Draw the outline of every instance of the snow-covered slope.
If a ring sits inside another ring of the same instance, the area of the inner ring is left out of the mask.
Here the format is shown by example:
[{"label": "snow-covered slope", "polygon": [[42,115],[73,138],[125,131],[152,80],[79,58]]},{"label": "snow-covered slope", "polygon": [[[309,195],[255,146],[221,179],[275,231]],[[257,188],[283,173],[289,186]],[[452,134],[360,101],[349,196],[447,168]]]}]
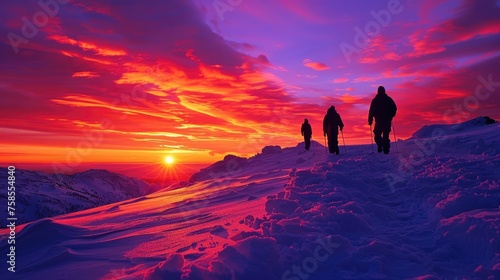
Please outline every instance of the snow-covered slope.
[{"label": "snow-covered slope", "polygon": [[[325,148],[315,142],[311,151],[305,152],[302,146],[283,149],[270,147],[251,159],[242,159],[230,156],[193,176],[189,186],[172,190],[165,190],[134,199],[49,219],[44,219],[22,226],[17,236],[19,260],[15,279],[322,279],[500,279],[500,125],[492,124],[469,129],[457,135],[449,126],[439,126],[446,132],[424,135],[394,144],[390,155],[372,154],[370,146],[347,147],[347,152],[339,156],[325,155]],[[9,232],[2,230],[1,250],[6,251],[5,238]],[[14,274],[2,270],[0,276],[4,279],[13,279]]]},{"label": "snow-covered slope", "polygon": [[[417,131],[412,135],[412,139],[431,138],[439,134],[444,135],[449,137],[453,135],[468,134],[472,133],[476,130],[480,130],[484,129],[486,125],[492,124],[496,123],[496,121],[486,116],[484,117],[481,116],[462,123],[460,123],[453,125],[443,125],[437,124],[431,125],[427,125],[423,127]],[[477,133],[481,133],[480,131]]]},{"label": "snow-covered slope", "polygon": [[[150,185],[139,179],[131,178],[104,170],[96,170],[94,169],[83,172],[70,175],[55,174],[49,174],[41,172],[35,172],[17,169],[15,174],[16,180],[16,200],[18,224],[36,220],[91,208],[124,200],[145,195],[153,191]],[[8,173],[6,168],[0,168],[0,182],[7,182]],[[7,195],[6,191],[2,191],[0,194],[1,201],[6,201]],[[5,218],[2,214],[2,224],[5,224]]]}]

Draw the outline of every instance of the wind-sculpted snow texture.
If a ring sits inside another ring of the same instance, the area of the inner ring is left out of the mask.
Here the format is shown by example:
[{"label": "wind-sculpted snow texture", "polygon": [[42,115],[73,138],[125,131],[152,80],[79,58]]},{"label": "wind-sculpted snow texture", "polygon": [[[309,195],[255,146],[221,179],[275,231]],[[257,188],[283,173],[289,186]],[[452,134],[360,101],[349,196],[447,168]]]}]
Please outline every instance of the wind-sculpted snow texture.
[{"label": "wind-sculpted snow texture", "polygon": [[[24,259],[19,266],[18,279],[39,278],[40,274],[55,279],[81,279],[82,271],[87,271],[85,279],[384,279],[500,279],[500,128],[499,124],[485,125],[480,122],[465,124],[458,129],[442,126],[428,127],[416,133],[412,139],[398,142],[398,154],[394,144],[392,154],[372,154],[369,146],[348,147],[347,154],[326,157],[324,148],[317,143],[306,153],[301,146],[261,154],[246,160],[238,159],[227,170],[221,162],[200,172],[188,187],[160,192],[140,198],[28,224],[19,232],[20,254]],[[226,163],[236,158],[228,156]]]}]

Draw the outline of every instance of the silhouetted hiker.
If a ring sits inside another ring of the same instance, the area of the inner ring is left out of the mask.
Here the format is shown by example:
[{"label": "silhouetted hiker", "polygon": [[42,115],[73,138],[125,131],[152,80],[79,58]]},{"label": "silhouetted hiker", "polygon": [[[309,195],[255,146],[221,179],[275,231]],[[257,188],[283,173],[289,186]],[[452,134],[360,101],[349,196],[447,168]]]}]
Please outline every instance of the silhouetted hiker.
[{"label": "silhouetted hiker", "polygon": [[371,127],[374,117],[375,118],[374,139],[378,147],[378,153],[384,151],[385,154],[388,154],[390,149],[390,142],[389,135],[391,130],[392,120],[396,116],[397,107],[393,99],[387,95],[384,86],[379,86],[377,95],[373,99],[369,110],[368,123]]},{"label": "silhouetted hiker", "polygon": [[312,130],[311,126],[308,122],[308,119],[304,119],[304,122],[301,127],[301,133],[303,137],[304,135],[305,149],[308,150],[309,150],[310,146],[310,140],[312,136]]},{"label": "silhouetted hiker", "polygon": [[334,106],[331,106],[328,110],[324,118],[323,124],[323,128],[324,136],[328,135],[328,142],[329,152],[332,153],[339,154],[338,140],[339,126],[342,132],[344,125],[340,116],[336,111]]}]

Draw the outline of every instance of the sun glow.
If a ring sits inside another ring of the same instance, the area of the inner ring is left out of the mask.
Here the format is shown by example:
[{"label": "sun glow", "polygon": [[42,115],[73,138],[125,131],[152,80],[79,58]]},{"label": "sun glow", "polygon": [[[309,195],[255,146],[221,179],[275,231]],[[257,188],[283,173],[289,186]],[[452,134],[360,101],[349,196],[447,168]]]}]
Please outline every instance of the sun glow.
[{"label": "sun glow", "polygon": [[172,165],[174,162],[175,161],[173,157],[171,156],[166,156],[165,159],[165,163],[168,165]]}]

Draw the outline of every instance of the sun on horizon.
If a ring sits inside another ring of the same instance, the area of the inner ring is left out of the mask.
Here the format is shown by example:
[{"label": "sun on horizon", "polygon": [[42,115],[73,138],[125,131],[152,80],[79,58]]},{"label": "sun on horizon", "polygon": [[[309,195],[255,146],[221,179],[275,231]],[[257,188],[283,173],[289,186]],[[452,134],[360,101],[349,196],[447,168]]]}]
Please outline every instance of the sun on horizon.
[{"label": "sun on horizon", "polygon": [[164,160],[165,164],[170,165],[174,164],[175,160],[172,156],[166,156]]}]

